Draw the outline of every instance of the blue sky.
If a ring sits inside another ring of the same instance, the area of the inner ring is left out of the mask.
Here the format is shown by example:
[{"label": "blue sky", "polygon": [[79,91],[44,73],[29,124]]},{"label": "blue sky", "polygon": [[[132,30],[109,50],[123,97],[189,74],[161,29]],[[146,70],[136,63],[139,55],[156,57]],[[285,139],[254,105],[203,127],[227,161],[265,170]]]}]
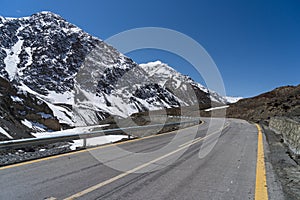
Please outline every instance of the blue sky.
[{"label": "blue sky", "polygon": [[[113,35],[129,29],[141,27],[162,27],[172,29],[184,33],[199,42],[207,51],[216,63],[223,78],[227,95],[249,97],[272,89],[279,86],[300,84],[300,1],[296,0],[194,0],[177,1],[173,0],[153,0],[149,1],[133,0],[8,0],[1,0],[0,15],[7,17],[17,17],[28,16],[40,11],[51,11],[60,15],[71,23],[75,24],[87,32],[104,40]],[[200,76],[187,61],[170,53],[156,50],[143,50],[128,54],[132,59],[139,63],[157,60],[162,60],[184,74],[188,74],[196,80],[204,84]]]}]

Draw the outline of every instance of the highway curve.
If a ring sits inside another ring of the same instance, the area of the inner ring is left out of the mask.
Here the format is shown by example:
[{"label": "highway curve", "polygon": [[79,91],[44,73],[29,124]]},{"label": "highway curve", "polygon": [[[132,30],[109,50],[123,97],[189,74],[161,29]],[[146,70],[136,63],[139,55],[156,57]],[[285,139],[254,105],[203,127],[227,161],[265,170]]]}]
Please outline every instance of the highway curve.
[{"label": "highway curve", "polygon": [[260,128],[243,120],[227,119],[222,130],[219,126],[223,121],[219,119],[203,119],[204,123],[200,125],[184,129],[178,132],[173,132],[152,137],[99,147],[87,150],[42,159],[23,163],[0,168],[0,199],[10,200],[71,199],[128,199],[132,200],[147,199],[176,199],[180,200],[187,199],[239,199],[283,199],[282,191],[277,182],[267,156],[268,148],[263,133],[259,132]]}]

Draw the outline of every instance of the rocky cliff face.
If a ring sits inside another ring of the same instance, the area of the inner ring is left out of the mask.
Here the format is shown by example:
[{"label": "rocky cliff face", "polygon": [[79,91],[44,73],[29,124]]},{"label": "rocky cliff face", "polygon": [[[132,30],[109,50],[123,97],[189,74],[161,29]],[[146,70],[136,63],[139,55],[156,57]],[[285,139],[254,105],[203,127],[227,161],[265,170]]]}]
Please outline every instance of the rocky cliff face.
[{"label": "rocky cliff face", "polygon": [[[137,112],[198,104],[210,104],[211,100],[220,103],[226,103],[226,99],[208,90],[188,77],[180,74],[162,63],[151,63],[147,65],[139,65],[101,40],[86,33],[77,27],[69,23],[59,16],[49,12],[41,12],[28,17],[16,19],[0,17],[0,60],[1,106],[0,127],[5,126],[6,133],[10,134],[12,138],[27,137],[25,133],[36,130],[43,131],[57,130],[70,127],[92,125],[109,116],[116,116],[125,117]],[[17,130],[13,131],[10,125],[4,124],[16,124]],[[25,134],[19,134],[21,129]],[[159,69],[165,69],[164,73]]]},{"label": "rocky cliff face", "polygon": [[284,141],[286,142],[292,152],[297,155],[300,155],[300,125],[299,121],[297,121],[284,117],[274,117],[270,119],[269,126],[271,130],[278,134],[282,134],[283,136]]},{"label": "rocky cliff face", "polygon": [[0,140],[5,140],[8,138],[13,139],[18,139],[26,137],[32,137],[29,133],[31,131],[41,131],[45,130],[50,131],[60,130],[61,126],[59,122],[53,114],[52,110],[48,107],[46,103],[40,100],[33,95],[29,93],[23,92],[18,91],[10,82],[0,77],[0,116],[0,133],[3,133],[0,136]]}]

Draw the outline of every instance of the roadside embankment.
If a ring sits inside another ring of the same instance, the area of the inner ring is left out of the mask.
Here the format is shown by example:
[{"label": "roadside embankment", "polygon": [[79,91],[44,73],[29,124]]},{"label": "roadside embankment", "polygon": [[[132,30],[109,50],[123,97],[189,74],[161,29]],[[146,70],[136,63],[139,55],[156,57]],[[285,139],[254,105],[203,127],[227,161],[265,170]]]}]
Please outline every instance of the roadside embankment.
[{"label": "roadside embankment", "polygon": [[284,141],[288,146],[293,153],[297,155],[300,155],[300,122],[286,117],[275,117],[270,119],[269,126],[271,130],[278,134],[282,134]]}]

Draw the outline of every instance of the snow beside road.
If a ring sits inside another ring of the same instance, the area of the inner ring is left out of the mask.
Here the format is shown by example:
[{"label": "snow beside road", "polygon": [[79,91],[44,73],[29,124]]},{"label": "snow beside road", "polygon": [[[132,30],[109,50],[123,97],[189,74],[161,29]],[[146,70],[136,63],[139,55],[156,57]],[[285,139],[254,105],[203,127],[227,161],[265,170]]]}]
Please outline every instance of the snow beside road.
[{"label": "snow beside road", "polygon": [[228,106],[223,106],[211,108],[205,110],[203,110],[207,112],[210,111],[222,109],[228,108],[230,106],[226,105]]},{"label": "snow beside road", "polygon": [[50,132],[45,132],[31,133],[34,137],[38,138],[42,138],[54,136],[65,136],[70,135],[83,133],[87,133],[92,131],[97,128],[99,131],[99,128],[102,128],[110,125],[106,124],[104,125],[99,125],[83,127],[78,127],[71,129],[64,130],[60,131]]},{"label": "snow beside road", "polygon": [[[56,136],[65,136],[70,135],[83,133],[87,133],[92,131],[95,129],[99,130],[100,129],[109,125],[107,124],[103,125],[100,125],[84,127],[79,127],[71,129],[61,131],[51,132],[45,132],[33,133],[31,134],[37,138],[44,138]],[[101,145],[109,143],[111,143],[119,141],[129,137],[126,135],[103,135],[105,136],[101,136],[92,138],[88,138],[86,144],[87,147],[92,146]],[[73,144],[71,141],[71,147],[70,145],[71,150],[76,150],[77,147],[82,147],[83,145],[83,139],[79,139],[77,140],[73,140]]]},{"label": "snow beside road", "polygon": [[[86,142],[86,145],[87,147],[101,145],[116,142],[129,137],[126,135],[104,135],[106,136],[102,136],[93,138],[88,138]],[[71,150],[76,150],[77,147],[82,147],[83,145],[83,139],[79,139],[81,140],[76,140],[72,141],[75,142],[70,146]]]}]

